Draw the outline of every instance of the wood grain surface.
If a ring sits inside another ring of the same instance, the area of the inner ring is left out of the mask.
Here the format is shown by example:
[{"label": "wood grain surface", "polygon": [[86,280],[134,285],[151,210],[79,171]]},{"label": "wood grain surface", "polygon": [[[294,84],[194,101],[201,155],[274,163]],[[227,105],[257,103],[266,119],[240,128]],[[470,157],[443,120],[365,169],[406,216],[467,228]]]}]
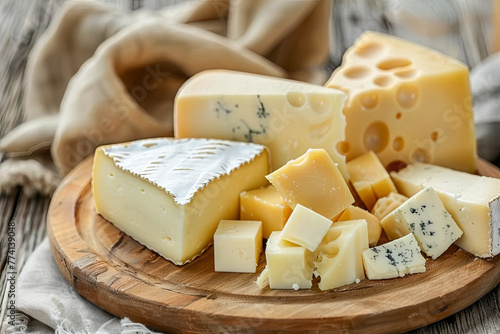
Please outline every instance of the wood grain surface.
[{"label": "wood grain surface", "polygon": [[[358,333],[393,333],[418,328],[442,319],[470,305],[495,287],[500,281],[500,257],[486,260],[479,259],[454,246],[437,260],[427,260],[427,272],[390,280],[372,281],[366,280],[329,291],[321,291],[316,287],[310,290],[279,290],[261,289],[254,282],[266,263],[263,253],[256,274],[216,273],[214,269],[212,248],[191,263],[184,266],[176,266],[146,248],[124,234],[96,213],[90,186],[92,160],[88,159],[74,170],[63,182],[54,196],[49,209],[47,230],[55,259],[63,275],[80,294],[100,307],[119,317],[127,317],[156,329],[173,332],[272,332],[276,331],[321,332],[336,331]],[[500,170],[479,160],[480,173],[484,175],[500,177]]]}]

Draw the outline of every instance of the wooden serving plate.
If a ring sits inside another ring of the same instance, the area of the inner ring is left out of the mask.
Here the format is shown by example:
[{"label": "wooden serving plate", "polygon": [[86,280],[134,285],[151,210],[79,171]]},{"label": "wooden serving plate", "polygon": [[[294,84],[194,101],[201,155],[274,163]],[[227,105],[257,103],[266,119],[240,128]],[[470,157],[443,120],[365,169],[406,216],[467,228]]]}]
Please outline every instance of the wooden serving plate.
[{"label": "wooden serving plate", "polygon": [[[124,234],[96,213],[90,186],[92,159],[87,159],[67,176],[52,199],[48,215],[48,233],[54,257],[63,275],[81,295],[103,309],[119,317],[126,317],[156,329],[171,332],[194,332],[213,333],[293,331],[308,332],[392,333],[414,329],[442,319],[470,305],[495,287],[500,281],[500,256],[488,260],[478,259],[454,246],[436,260],[427,260],[427,272],[390,280],[372,281],[366,280],[329,291],[321,291],[315,286],[310,290],[280,290],[260,289],[254,282],[266,264],[263,253],[256,274],[216,273],[214,268],[212,247],[193,262],[181,267],[172,264]],[[500,170],[480,160],[478,164],[480,174],[500,178]]]}]

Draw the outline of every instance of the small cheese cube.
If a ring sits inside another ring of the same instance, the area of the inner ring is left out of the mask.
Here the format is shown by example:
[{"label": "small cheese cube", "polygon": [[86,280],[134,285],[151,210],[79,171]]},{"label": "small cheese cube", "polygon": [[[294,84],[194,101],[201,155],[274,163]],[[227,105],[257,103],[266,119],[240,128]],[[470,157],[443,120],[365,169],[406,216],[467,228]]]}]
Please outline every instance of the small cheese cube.
[{"label": "small cheese cube", "polygon": [[378,158],[373,151],[370,151],[352,160],[347,163],[347,168],[351,178],[351,183],[363,202],[370,211],[378,199],[384,197],[397,190],[388,173]]},{"label": "small cheese cube", "polygon": [[269,281],[269,285],[271,289],[293,289],[295,285],[302,289],[307,289],[311,288],[313,271],[312,262],[312,253],[304,247],[285,241],[280,238],[281,231],[276,231],[271,233],[266,245],[266,250],[267,274]]},{"label": "small cheese cube", "polygon": [[322,290],[331,289],[355,282],[365,278],[362,260],[362,252],[369,248],[368,241],[368,233],[366,220],[362,219],[334,223],[327,233],[318,249],[318,258],[314,263],[321,280],[318,287]]},{"label": "small cheese cube", "polygon": [[395,209],[381,220],[381,225],[389,240],[394,240],[402,237],[412,232],[409,228],[405,223],[401,221],[396,213],[396,209]]},{"label": "small cheese cube", "polygon": [[304,247],[313,252],[316,250],[328,230],[332,224],[331,220],[299,204],[297,204],[290,217],[281,234],[282,239]]},{"label": "small cheese cube", "polygon": [[362,255],[365,271],[367,278],[371,280],[392,278],[405,276],[405,274],[412,274],[425,272],[425,258],[421,255],[421,250],[414,236],[410,234],[382,245],[365,250]]},{"label": "small cheese cube", "polygon": [[271,187],[261,188],[240,193],[240,219],[245,220],[255,220],[262,221],[263,234],[263,238],[268,239],[272,231],[281,231],[285,225],[292,211],[292,210],[274,187],[270,186]]},{"label": "small cheese cube", "polygon": [[221,220],[214,235],[214,253],[215,271],[220,272],[230,272],[255,273],[262,248],[262,223],[258,221],[228,220]]},{"label": "small cheese cube", "polygon": [[353,203],[354,199],[345,181],[337,167],[328,154],[324,149],[309,149],[305,154],[294,160],[290,161],[285,165],[272,173],[266,176],[269,181],[274,185],[288,204],[293,208],[299,203],[304,206],[330,219],[341,213],[344,209]]},{"label": "small cheese cube", "polygon": [[392,191],[389,195],[378,199],[375,205],[372,209],[372,213],[381,220],[385,217],[395,209],[408,200],[408,197],[401,194]]},{"label": "small cheese cube", "polygon": [[367,223],[369,244],[371,246],[375,246],[380,238],[382,227],[379,219],[375,216],[369,212],[365,210],[355,206],[351,205],[342,213],[338,220],[339,221],[345,221],[352,220],[365,219]]},{"label": "small cheese cube", "polygon": [[452,217],[445,208],[438,196],[432,187],[427,187],[415,195],[395,210],[398,220],[406,224],[415,237],[423,251],[429,256],[435,259],[447,250],[449,246],[455,242],[463,233]]}]

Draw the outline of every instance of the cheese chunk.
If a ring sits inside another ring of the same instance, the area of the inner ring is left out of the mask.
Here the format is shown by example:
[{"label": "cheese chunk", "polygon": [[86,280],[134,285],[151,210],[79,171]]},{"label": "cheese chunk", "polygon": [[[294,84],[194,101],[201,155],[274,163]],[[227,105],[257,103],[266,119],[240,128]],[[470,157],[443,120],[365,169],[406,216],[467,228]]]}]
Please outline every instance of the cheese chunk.
[{"label": "cheese chunk", "polygon": [[402,237],[410,233],[411,233],[409,226],[399,219],[397,213],[396,209],[384,217],[380,222],[383,229],[389,240],[394,240]]},{"label": "cheese chunk", "polygon": [[202,253],[212,242],[214,233],[221,219],[239,219],[239,194],[243,191],[260,187],[267,184],[265,177],[269,170],[269,156],[266,148],[260,145],[218,140],[196,139],[173,140],[165,138],[143,140],[130,143],[99,147],[96,151],[93,169],[93,191],[97,212],[125,233],[172,262],[179,265],[186,263]]},{"label": "cheese chunk", "polygon": [[414,236],[424,253],[435,259],[447,250],[462,234],[462,232],[445,208],[432,187],[427,187],[413,196],[407,201],[395,210],[395,213],[398,221],[406,225]]},{"label": "cheese chunk", "polygon": [[336,69],[327,83],[328,87],[343,90],[348,96],[344,110],[347,121],[345,142],[342,146],[347,162],[371,150],[375,152],[386,168],[393,163],[403,162],[407,163],[424,162],[440,165],[468,172],[476,172],[476,143],[468,69],[460,62],[435,51],[391,36],[373,32],[365,32],[345,54],[342,65]]},{"label": "cheese chunk", "polygon": [[362,201],[369,210],[371,210],[379,198],[387,196],[392,192],[396,192],[397,191],[389,175],[384,167],[373,151],[370,151],[348,162],[347,167],[351,183]]},{"label": "cheese chunk", "polygon": [[389,195],[378,199],[374,207],[373,206],[372,212],[375,216],[381,220],[385,217],[395,209],[409,199],[405,196],[396,192],[391,192]]},{"label": "cheese chunk", "polygon": [[331,220],[299,204],[297,204],[290,217],[281,234],[282,239],[304,247],[313,252],[316,250],[328,230],[332,224]]},{"label": "cheese chunk", "polygon": [[281,231],[285,225],[292,212],[292,210],[273,186],[242,192],[240,195],[240,219],[245,220],[257,220],[262,222],[263,236],[266,240],[273,231]]},{"label": "cheese chunk", "polygon": [[282,240],[280,236],[281,231],[276,231],[271,233],[266,245],[266,251],[265,251],[267,266],[267,273],[269,285],[271,289],[293,289],[297,286],[301,289],[308,289],[312,287],[312,276],[313,272],[312,261],[312,253],[304,247]]},{"label": "cheese chunk", "polygon": [[335,222],[325,236],[318,250],[318,259],[314,263],[320,278],[319,287],[322,291],[335,288],[361,280],[365,278],[362,259],[362,252],[369,248],[368,241],[368,234],[366,221],[362,219],[342,222]]},{"label": "cheese chunk", "polygon": [[456,171],[446,168],[422,163],[410,165],[398,172],[390,173],[399,191],[405,195],[410,196],[431,185],[463,233],[462,237],[456,241],[456,245],[478,257],[491,257],[500,253],[500,179],[481,176]]},{"label": "cheese chunk", "polygon": [[395,278],[396,277],[402,277],[406,274],[422,273],[426,270],[425,265],[426,259],[421,255],[421,250],[414,236],[410,234],[382,245],[365,250],[362,255],[365,271],[367,278],[371,280]]},{"label": "cheese chunk", "polygon": [[255,273],[262,248],[262,222],[258,221],[230,220],[221,220],[214,235],[214,253],[215,271],[220,272],[230,272]]},{"label": "cheese chunk", "polygon": [[343,221],[364,219],[367,223],[369,244],[371,246],[375,246],[380,238],[382,227],[379,219],[375,216],[369,212],[365,210],[355,206],[351,205],[340,215],[338,221]]},{"label": "cheese chunk", "polygon": [[338,166],[344,177],[348,178],[345,163],[345,157],[338,152],[338,148],[344,141],[346,123],[342,111],[346,97],[343,92],[316,85],[295,81],[253,74],[222,70],[210,70],[193,76],[181,87],[175,99],[174,108],[174,131],[176,138],[213,138],[226,139],[263,144],[270,149],[272,169],[277,169],[289,161],[303,154],[310,148],[324,148]]},{"label": "cheese chunk", "polygon": [[309,149],[305,154],[289,162],[281,168],[266,176],[268,180],[272,183],[292,209],[298,204],[300,204],[318,213],[327,218],[331,219],[340,214],[343,210],[355,201],[344,179],[340,173],[337,167],[324,149]]}]

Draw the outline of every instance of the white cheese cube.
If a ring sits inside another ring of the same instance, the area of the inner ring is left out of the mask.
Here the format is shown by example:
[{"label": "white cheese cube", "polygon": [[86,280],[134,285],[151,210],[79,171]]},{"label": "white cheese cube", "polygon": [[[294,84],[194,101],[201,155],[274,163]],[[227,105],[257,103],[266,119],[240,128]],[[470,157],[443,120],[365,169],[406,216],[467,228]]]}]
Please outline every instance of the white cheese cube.
[{"label": "white cheese cube", "polygon": [[268,184],[265,176],[269,171],[269,156],[266,148],[260,145],[220,140],[194,139],[175,140],[164,138],[143,140],[130,143],[99,147],[96,151],[94,162],[92,186],[97,212],[131,237],[176,264],[181,265],[192,260],[203,252],[212,242],[214,233],[220,221],[224,219],[239,219],[239,194],[243,191],[260,187]]},{"label": "white cheese cube", "polygon": [[335,222],[328,231],[318,249],[318,257],[314,264],[321,280],[318,287],[322,290],[331,289],[356,282],[365,278],[362,259],[362,254],[369,246],[368,231],[366,219]]},{"label": "white cheese cube", "polygon": [[214,253],[215,271],[220,272],[230,272],[255,273],[262,248],[262,222],[258,221],[226,220],[222,220],[219,224],[214,236]]},{"label": "white cheese cube", "polygon": [[281,239],[288,241],[307,248],[309,251],[314,252],[321,242],[326,233],[332,224],[332,220],[328,219],[317,213],[299,204],[297,204],[281,233]]},{"label": "white cheese cube", "polygon": [[432,187],[427,187],[413,196],[395,210],[396,218],[406,225],[417,241],[424,252],[433,259],[437,258],[449,248],[463,233],[457,225],[453,218],[447,211]]},{"label": "white cheese cube", "polygon": [[405,236],[382,245],[367,249],[362,254],[365,271],[367,278],[371,280],[392,278],[405,276],[405,274],[412,274],[425,272],[425,258],[421,255],[421,250],[414,236],[410,233]]},{"label": "white cheese cube", "polygon": [[313,272],[312,261],[312,254],[304,247],[291,243],[280,238],[281,231],[273,231],[267,242],[265,251],[267,264],[267,273],[269,281],[269,285],[271,289],[293,289],[297,286],[301,289],[309,289],[312,285],[312,276]]}]

